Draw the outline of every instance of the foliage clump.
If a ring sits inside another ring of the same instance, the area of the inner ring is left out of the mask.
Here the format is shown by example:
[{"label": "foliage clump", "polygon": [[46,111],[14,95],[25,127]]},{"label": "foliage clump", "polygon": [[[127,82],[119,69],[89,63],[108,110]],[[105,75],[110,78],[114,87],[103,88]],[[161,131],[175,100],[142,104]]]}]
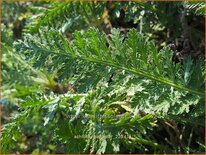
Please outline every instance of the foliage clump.
[{"label": "foliage clump", "polygon": [[[1,143],[1,153],[8,153],[86,153],[94,153],[99,154],[110,153],[204,153],[204,97],[204,59],[201,55],[202,42],[196,49],[197,41],[190,45],[190,39],[185,31],[181,35],[179,29],[175,31],[182,37],[187,38],[188,42],[184,41],[182,51],[178,51],[182,43],[177,44],[175,50],[171,44],[170,38],[176,38],[171,32],[172,25],[170,21],[157,20],[160,22],[149,25],[148,19],[155,21],[150,14],[155,14],[154,18],[161,19],[164,15],[156,8],[178,8],[183,11],[193,8],[203,6],[199,4],[192,7],[185,3],[172,3],[173,5],[157,2],[146,3],[140,2],[136,3],[106,2],[90,2],[86,3],[80,2],[73,3],[63,2],[53,3],[32,3],[33,7],[27,10],[24,17],[27,23],[23,29],[21,39],[13,38],[12,30],[6,20],[2,27],[3,44],[3,76],[5,80],[3,84],[3,95],[1,101],[5,113],[12,110],[12,115],[3,117],[3,124]],[[197,55],[188,54],[181,58],[176,55],[183,54],[185,50],[189,50],[187,44],[189,44],[192,50],[201,49]],[[161,33],[165,42],[159,41],[160,35],[156,32]],[[181,14],[180,19],[185,22],[187,17]],[[197,40],[202,39],[200,35],[196,35]],[[180,59],[175,61],[175,56]],[[6,2],[5,8],[9,6]],[[71,14],[69,10],[74,10]],[[96,26],[93,21],[97,21]],[[169,26],[168,30],[164,26]],[[165,35],[165,31],[169,36]]]}]

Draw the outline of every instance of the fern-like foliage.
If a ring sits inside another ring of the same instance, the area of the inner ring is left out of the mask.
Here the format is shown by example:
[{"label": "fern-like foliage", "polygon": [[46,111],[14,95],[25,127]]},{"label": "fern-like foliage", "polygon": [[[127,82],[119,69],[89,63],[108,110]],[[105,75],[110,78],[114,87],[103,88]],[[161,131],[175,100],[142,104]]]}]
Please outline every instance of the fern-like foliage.
[{"label": "fern-like foliage", "polygon": [[100,18],[104,10],[106,3],[100,1],[97,5],[93,5],[94,2],[55,2],[47,8],[41,8],[35,7],[34,10],[42,10],[40,15],[39,13],[35,18],[31,18],[30,21],[29,25],[26,26],[25,31],[25,32],[34,33],[38,32],[38,31],[41,27],[46,26],[49,28],[54,28],[58,29],[63,32],[70,31],[76,29],[82,29],[83,27],[87,27],[90,25],[97,26],[103,22],[104,21]]},{"label": "fern-like foliage", "polygon": [[[77,88],[79,92],[84,92],[95,88],[100,81],[107,83],[108,79],[112,74],[117,75],[123,71],[126,77],[131,74],[137,80],[133,80],[135,85],[142,79],[146,80],[143,87],[144,92],[136,94],[136,100],[141,100],[138,106],[142,107],[144,109],[149,108],[148,112],[156,111],[165,114],[169,111],[173,115],[177,114],[188,113],[191,106],[196,105],[205,106],[200,104],[204,99],[204,63],[202,59],[194,63],[189,57],[182,66],[171,61],[172,57],[172,51],[167,47],[163,48],[160,52],[157,51],[155,46],[151,41],[146,41],[142,35],[138,33],[134,29],[130,30],[126,38],[120,34],[119,30],[113,29],[108,39],[105,34],[100,32],[96,29],[91,28],[84,34],[78,31],[73,34],[75,39],[71,42],[68,42],[66,38],[57,31],[53,30],[44,33],[40,36],[41,42],[38,38],[28,35],[24,42],[19,42],[16,46],[17,51],[24,51],[27,56],[32,55],[35,60],[35,65],[38,64],[40,66],[45,65],[51,68],[59,69],[63,72],[69,73],[72,85]],[[142,94],[146,95],[145,98],[149,98],[148,105],[146,103],[142,98]],[[79,76],[73,75],[69,72],[75,72]],[[204,113],[201,109],[198,114],[202,115]],[[134,85],[134,90],[133,94],[135,94],[136,87]],[[198,79],[199,83],[195,83]],[[171,101],[167,101],[170,97]]]},{"label": "fern-like foliage", "polygon": [[[108,66],[123,70],[138,76],[172,87],[179,90],[186,91],[190,93],[195,95],[204,96],[203,89],[203,77],[204,77],[202,65],[201,66],[202,61],[200,59],[200,64],[194,65],[191,59],[187,59],[184,63],[183,67],[181,68],[180,64],[176,64],[171,61],[172,57],[172,51],[167,47],[158,52],[155,46],[152,42],[146,41],[142,35],[138,33],[133,29],[129,32],[126,39],[121,35],[119,30],[113,29],[111,33],[109,40],[104,33],[100,33],[97,29],[90,29],[84,34],[78,31],[73,34],[74,40],[69,43],[66,38],[61,35],[58,31],[52,30],[42,34],[40,38],[45,37],[45,39],[40,43],[35,37],[27,35],[25,42],[21,42],[17,44],[17,50],[28,51],[27,55],[31,54],[38,55],[38,60],[45,64],[45,63],[49,61],[41,61],[44,59],[48,59],[49,57],[54,61],[60,61],[54,64],[61,64],[67,59],[76,60]],[[195,85],[194,79],[199,79],[200,83]],[[195,70],[200,71],[199,74],[195,74]]]},{"label": "fern-like foliage", "polygon": [[[130,2],[126,3],[116,2],[95,2],[73,2],[33,3],[26,14],[15,15],[13,20],[26,20],[24,39],[13,44],[12,31],[6,15],[3,19],[7,24],[2,25],[2,39],[3,93],[1,101],[3,109],[7,114],[7,108],[12,109],[11,117],[3,116],[3,126],[0,149],[1,153],[11,153],[15,152],[22,153],[21,151],[35,153],[34,147],[40,149],[38,153],[50,149],[56,153],[94,153],[98,154],[109,153],[204,153],[203,138],[199,136],[204,126],[204,103],[205,99],[204,92],[204,60],[200,58],[195,60],[189,57],[180,63],[174,63],[172,50],[167,45],[159,51],[151,39],[155,38],[161,42],[160,37],[167,44],[167,38],[171,40],[184,33],[179,33],[184,29],[191,31],[183,26],[186,25],[198,17],[191,18],[188,14],[204,15],[204,2],[180,2],[175,4],[148,2]],[[22,140],[27,144],[37,142],[27,148],[31,150],[22,149]],[[171,22],[180,19],[186,24],[175,23]],[[169,32],[167,37],[161,36],[162,32]],[[202,36],[191,39],[199,42]],[[129,29],[132,27],[138,28],[141,33],[138,33],[136,29]],[[9,13],[10,9],[6,9],[9,14],[13,19],[13,14]],[[21,7],[15,4],[13,9]],[[119,26],[121,30],[111,28]],[[45,138],[48,143],[43,145]],[[33,15],[28,19],[32,10]],[[178,35],[171,35],[170,31]],[[17,32],[13,28],[13,33]]]},{"label": "fern-like foliage", "polygon": [[[70,91],[62,95],[52,93],[44,94],[44,92],[38,90],[38,93],[32,92],[20,103],[19,107],[22,114],[13,118],[13,123],[4,126],[2,140],[3,144],[2,149],[3,153],[9,152],[15,139],[13,134],[17,135],[16,138],[21,138],[19,132],[12,133],[11,131],[21,131],[21,124],[24,119],[29,119],[34,112],[41,112],[44,118],[43,123],[46,127],[49,123],[56,124],[53,128],[53,135],[52,140],[65,146],[64,152],[71,153],[95,153],[100,154],[105,153],[132,152],[149,153],[153,152],[160,153],[176,153],[182,151],[176,149],[177,146],[169,147],[162,142],[157,142],[154,136],[154,131],[159,121],[166,117],[186,124],[191,122],[195,126],[199,125],[204,126],[204,60],[194,62],[189,58],[182,64],[172,62],[172,52],[167,46],[160,51],[157,50],[153,42],[147,40],[134,29],[131,29],[126,36],[122,35],[118,29],[112,29],[111,34],[107,36],[94,27],[85,32],[76,31],[73,35],[74,40],[70,41],[58,31],[52,29],[48,31],[41,31],[40,35],[26,35],[24,41],[20,41],[16,43],[15,48],[18,53],[24,54],[26,59],[33,63],[33,68],[48,68],[49,72],[57,72],[61,80],[67,79],[70,84],[77,89],[75,93]],[[184,145],[181,143],[181,149],[186,152]],[[198,124],[194,119],[199,119]]]}]

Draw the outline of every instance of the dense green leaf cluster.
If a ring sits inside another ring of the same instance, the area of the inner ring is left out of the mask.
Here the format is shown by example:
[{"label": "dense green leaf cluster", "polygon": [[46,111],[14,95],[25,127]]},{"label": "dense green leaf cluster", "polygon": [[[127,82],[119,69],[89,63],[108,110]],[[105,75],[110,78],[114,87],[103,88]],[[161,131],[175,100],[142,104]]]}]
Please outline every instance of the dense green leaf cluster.
[{"label": "dense green leaf cluster", "polygon": [[[173,86],[174,88],[187,91],[193,94],[204,96],[204,93],[200,92],[204,89],[204,82],[200,83],[197,85],[195,80],[203,81],[204,75],[203,60],[199,60],[195,66],[190,58],[185,61],[183,67],[171,61],[172,57],[172,51],[167,47],[158,52],[154,44],[148,41],[140,34],[135,30],[131,30],[129,31],[126,39],[121,35],[119,30],[113,29],[108,39],[104,33],[101,34],[97,29],[89,29],[86,33],[76,32],[73,34],[74,40],[69,43],[66,38],[61,35],[58,31],[52,30],[42,34],[40,37],[41,40],[30,35],[26,36],[25,41],[17,44],[16,46],[17,50],[21,50],[25,52],[27,56],[38,56],[35,63],[41,62],[40,66],[45,65],[63,65],[67,65],[64,59],[78,60],[85,61],[93,63],[112,67],[117,69],[124,70],[133,74],[141,76],[151,80],[159,82],[165,85]],[[43,59],[49,60],[44,62]]]},{"label": "dense green leaf cluster", "polygon": [[[34,138],[38,142],[32,146],[45,150],[51,150],[56,153],[93,153],[98,154],[111,153],[204,153],[203,141],[200,135],[204,126],[204,103],[205,99],[204,92],[204,59],[200,58],[195,60],[190,57],[185,58],[182,62],[173,62],[174,51],[169,46],[165,46],[159,50],[152,39],[143,35],[142,30],[130,29],[126,33],[117,28],[107,29],[106,34],[100,25],[108,19],[106,9],[112,8],[111,19],[120,18],[122,8],[128,10],[125,15],[129,22],[134,18],[137,11],[141,16],[136,20],[143,24],[147,18],[143,18],[145,14],[155,13],[155,20],[160,13],[157,8],[161,8],[164,4],[156,4],[152,6],[147,3],[139,2],[137,6],[132,2],[125,4],[117,2],[109,4],[104,2],[95,4],[93,2],[84,4],[83,2],[72,3],[64,2],[58,3],[54,2],[46,8],[35,7],[32,9],[41,10],[39,15],[29,19],[29,23],[24,30],[24,38],[12,44],[12,32],[7,30],[3,24],[3,66],[4,90],[3,99],[14,104],[16,109],[3,127],[1,141],[1,153],[9,153],[25,146],[16,143],[23,139],[31,146]],[[66,32],[75,29],[84,29],[68,35]],[[32,147],[25,151],[36,153]],[[86,24],[87,30],[79,25]],[[183,3],[179,3],[173,7],[182,6]],[[97,25],[92,24],[98,19]],[[49,144],[42,145],[45,141]],[[188,126],[189,132],[185,131]],[[100,27],[99,29],[92,26]]]},{"label": "dense green leaf cluster", "polygon": [[[134,29],[131,29],[125,38],[118,29],[112,29],[111,33],[108,37],[96,29],[92,28],[84,33],[78,31],[73,34],[74,40],[70,42],[62,35],[58,31],[52,30],[45,32],[41,32],[41,36],[33,36],[29,35],[25,36],[24,42],[18,42],[15,46],[17,51],[24,54],[27,59],[35,60],[34,67],[40,68],[47,65],[51,72],[55,70],[61,71],[61,74],[69,74],[70,81],[77,90],[76,94],[65,94],[61,96],[56,95],[52,99],[50,95],[41,99],[34,101],[25,100],[20,106],[27,114],[29,109],[48,109],[44,118],[44,126],[50,122],[56,121],[61,124],[54,129],[55,139],[71,148],[65,152],[74,153],[80,153],[83,151],[93,153],[112,153],[120,151],[120,144],[127,148],[132,152],[133,149],[142,150],[137,144],[141,144],[145,149],[145,154],[150,147],[154,150],[160,150],[164,152],[171,151],[170,149],[155,142],[148,132],[156,126],[157,119],[161,119],[166,116],[166,117],[175,119],[178,115],[182,117],[182,122],[187,121],[188,113],[192,120],[204,115],[204,110],[200,111],[199,106],[203,107],[204,93],[202,92],[204,84],[204,70],[201,60],[194,64],[190,58],[184,62],[184,65],[176,64],[171,61],[172,55],[172,51],[167,47],[158,52],[154,44],[146,39]],[[64,123],[62,124],[60,118],[56,118],[58,113],[58,117],[62,116],[64,110],[67,118],[63,117]],[[113,74],[112,82],[108,82],[108,78]],[[196,84],[197,79],[203,83]],[[75,143],[78,147],[72,149]],[[77,78],[78,73],[81,77]],[[69,72],[75,72],[75,75]],[[91,79],[86,81],[82,79]],[[123,135],[122,139],[118,137]],[[201,120],[200,124],[204,123]],[[198,70],[198,73],[194,72]]]}]

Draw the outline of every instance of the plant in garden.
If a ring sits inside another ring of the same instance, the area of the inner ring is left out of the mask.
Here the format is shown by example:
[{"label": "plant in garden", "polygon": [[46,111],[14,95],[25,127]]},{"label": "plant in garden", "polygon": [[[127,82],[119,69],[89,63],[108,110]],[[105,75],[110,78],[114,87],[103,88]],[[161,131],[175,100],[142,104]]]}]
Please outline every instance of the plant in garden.
[{"label": "plant in garden", "polygon": [[[153,40],[149,39],[135,29],[130,28],[125,35],[118,28],[114,28],[107,34],[101,29],[91,27],[84,30],[74,32],[68,37],[65,28],[71,28],[71,19],[75,21],[80,19],[86,23],[90,16],[78,16],[76,12],[105,7],[105,3],[99,3],[95,6],[89,3],[85,6],[80,3],[54,3],[49,10],[44,11],[44,16],[38,17],[26,27],[23,39],[15,42],[13,46],[10,39],[3,38],[3,63],[4,69],[3,78],[9,77],[5,86],[9,90],[14,89],[8,92],[15,100],[11,100],[4,95],[8,102],[15,102],[17,107],[16,114],[6,121],[2,131],[1,153],[9,153],[18,148],[25,147],[13,145],[21,139],[26,139],[30,136],[35,139],[34,135],[39,134],[39,141],[44,143],[48,141],[49,145],[44,145],[42,149],[56,150],[55,153],[94,153],[99,154],[108,153],[204,153],[203,136],[199,135],[204,127],[204,58],[199,58],[195,60],[190,57],[185,58],[182,62],[173,62],[174,51],[169,46],[165,46],[159,51]],[[65,26],[60,25],[71,17],[62,17],[70,7],[76,10],[75,19],[72,17]],[[8,36],[12,33],[3,29],[2,36]],[[98,12],[97,14],[91,14],[92,20],[99,17]],[[10,59],[12,63],[6,63],[6,58]],[[27,129],[32,129],[32,133],[28,133]],[[99,25],[104,21],[99,18]],[[100,14],[104,13],[104,9],[102,9]],[[31,153],[34,150],[26,150]],[[185,130],[191,127],[190,131]],[[13,85],[8,81],[13,81]],[[41,144],[36,145],[41,148]],[[31,128],[32,124],[36,127]]]}]

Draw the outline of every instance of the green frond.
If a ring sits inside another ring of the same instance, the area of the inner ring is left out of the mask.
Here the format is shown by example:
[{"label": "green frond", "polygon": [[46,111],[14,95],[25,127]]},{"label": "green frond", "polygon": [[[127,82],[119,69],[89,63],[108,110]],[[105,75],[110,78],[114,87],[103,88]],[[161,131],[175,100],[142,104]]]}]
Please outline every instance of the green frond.
[{"label": "green frond", "polygon": [[[93,3],[95,2],[55,2],[55,3],[47,8],[40,8],[38,9],[43,10],[43,11],[34,18],[30,19],[30,24],[26,26],[25,31],[24,29],[25,32],[34,33],[38,32],[38,30],[42,27],[46,26],[48,28],[54,28],[58,29],[62,32],[64,32],[76,29],[81,29],[82,27],[86,27],[96,23],[96,25],[100,24],[103,22],[100,18],[104,10],[105,4],[107,4],[103,2],[99,2],[98,5],[94,6]],[[38,8],[33,8],[37,11]]]},{"label": "green frond", "polygon": [[[39,57],[40,61],[45,63],[48,61],[42,61],[44,59],[48,59],[49,56],[54,62],[56,58],[60,61],[54,64],[64,64],[67,59],[71,61],[77,61],[75,60],[113,67],[123,71],[123,70],[135,75],[151,80],[167,86],[173,87],[179,90],[188,92],[195,95],[199,95],[203,97],[204,93],[198,90],[199,88],[191,87],[190,78],[192,74],[193,69],[189,68],[190,72],[190,75],[187,74],[188,70],[187,65],[182,69],[179,64],[175,64],[171,61],[172,55],[172,51],[167,47],[163,48],[160,52],[157,51],[155,45],[151,42],[145,40],[143,36],[133,29],[128,32],[127,36],[124,41],[124,38],[117,29],[113,29],[108,39],[105,34],[100,32],[96,29],[91,28],[84,34],[77,31],[73,34],[74,40],[69,43],[66,38],[61,35],[58,31],[52,30],[42,34],[49,37],[49,39],[45,39],[40,45],[35,38],[30,36],[26,39],[24,43],[22,42],[17,45],[17,50],[27,51]],[[198,78],[203,79],[203,74],[198,76]],[[198,70],[202,72],[201,66]],[[107,44],[107,38],[109,43],[109,47]],[[204,86],[202,82],[200,87]],[[191,60],[187,63],[192,63]],[[187,75],[189,77],[183,77]]]}]

